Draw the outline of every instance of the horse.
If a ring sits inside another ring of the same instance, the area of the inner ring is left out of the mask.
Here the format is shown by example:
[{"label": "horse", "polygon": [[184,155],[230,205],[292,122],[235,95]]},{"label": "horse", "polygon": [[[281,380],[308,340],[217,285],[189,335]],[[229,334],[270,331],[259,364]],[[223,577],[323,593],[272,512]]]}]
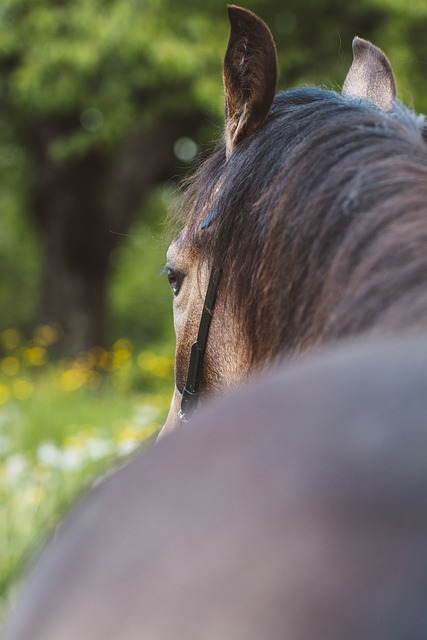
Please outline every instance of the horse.
[{"label": "horse", "polygon": [[[426,490],[427,340],[423,335],[426,315],[427,161],[423,119],[397,102],[395,80],[389,61],[377,47],[359,38],[353,42],[354,59],[341,94],[314,88],[292,89],[276,95],[276,50],[269,28],[251,12],[230,6],[231,35],[224,63],[226,116],[225,141],[199,169],[184,196],[182,207],[188,212],[183,229],[170,246],[165,268],[173,293],[176,336],[176,389],[163,433],[169,434],[96,486],[75,507],[30,570],[6,622],[3,640],[105,640],[149,637],[155,640],[222,639],[379,640],[426,638],[426,572],[427,494]],[[198,397],[221,396],[227,388],[235,391],[197,411]],[[178,413],[190,423],[174,430]]]},{"label": "horse", "polygon": [[30,571],[6,623],[3,640],[134,640],[139,637],[154,640],[260,640],[361,640],[424,640],[427,636],[427,464],[427,336],[383,340],[362,338],[349,344],[322,349],[289,365],[284,363],[225,397],[220,397],[184,427],[174,431],[95,487],[73,510]]},{"label": "horse", "polygon": [[[176,339],[175,389],[162,435],[193,414],[199,399],[225,392],[282,359],[291,361],[300,354],[323,345],[361,335],[383,336],[420,331],[427,327],[427,156],[425,120],[398,102],[394,74],[389,61],[381,50],[359,37],[353,40],[353,62],[344,83],[342,93],[307,87],[275,93],[277,72],[275,43],[268,27],[251,12],[230,6],[231,34],[224,62],[225,116],[225,139],[195,173],[181,201],[182,229],[169,246],[165,268],[172,288]],[[215,308],[205,295],[213,278],[216,297]],[[205,327],[199,347],[198,325],[201,315]],[[192,348],[196,362],[189,363]]]}]

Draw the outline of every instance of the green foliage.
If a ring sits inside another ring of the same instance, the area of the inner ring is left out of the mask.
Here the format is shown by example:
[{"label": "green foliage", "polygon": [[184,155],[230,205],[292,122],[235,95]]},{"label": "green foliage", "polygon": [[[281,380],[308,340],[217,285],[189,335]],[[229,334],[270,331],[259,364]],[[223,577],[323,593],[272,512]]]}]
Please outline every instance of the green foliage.
[{"label": "green foliage", "polygon": [[425,35],[427,20],[427,4],[422,0],[414,0],[414,2],[405,2],[405,0],[370,0],[370,4],[374,7],[382,8],[387,10],[387,17],[382,30],[378,32],[378,43],[387,53],[393,65],[397,80],[399,96],[405,104],[414,107],[418,112],[427,113],[426,65],[427,57],[427,43]]},{"label": "green foliage", "polygon": [[[221,57],[227,37],[226,15],[223,7],[210,3],[183,8],[165,0],[155,2],[120,0],[84,2],[80,0],[65,2],[5,0],[0,8],[0,185],[0,218],[5,228],[0,241],[0,266],[3,276],[0,294],[3,312],[0,316],[0,329],[12,325],[31,326],[39,308],[40,275],[43,258],[39,238],[29,223],[34,214],[31,200],[36,185],[39,195],[49,162],[61,166],[63,171],[72,171],[72,163],[96,151],[106,158],[118,157],[123,141],[132,139],[133,133],[146,130],[165,113],[177,113],[195,109],[205,110],[208,118],[219,119],[222,106],[220,91]],[[141,310],[144,318],[138,330],[143,340],[160,339],[162,333],[154,328],[154,301]],[[127,291],[137,300],[135,288],[124,286],[122,294],[110,294],[119,306],[112,313],[112,318],[123,318],[123,309],[132,307],[131,300],[124,300]],[[134,264],[143,262],[143,272],[153,279],[151,264],[159,264],[149,244],[139,244],[148,255],[139,256]],[[206,19],[206,10],[217,14],[219,29],[212,29],[211,21]],[[140,282],[141,268],[125,282]],[[165,316],[165,303],[160,302],[161,314]],[[137,247],[130,245],[126,252],[135,251]]]},{"label": "green foliage", "polygon": [[[0,215],[3,227],[0,242],[0,267],[4,276],[0,290],[1,315],[0,328],[13,324],[30,325],[37,309],[38,279],[41,259],[39,240],[29,222],[27,195],[33,180],[31,127],[50,127],[46,151],[56,163],[65,163],[72,156],[83,156],[96,148],[113,155],[122,139],[137,127],[149,128],[152,121],[164,112],[185,112],[197,107],[206,113],[206,141],[217,137],[222,117],[221,63],[228,37],[227,4],[216,1],[176,3],[171,0],[96,0],[90,1],[4,0],[0,10]],[[427,95],[424,74],[427,49],[424,26],[427,15],[427,4],[420,0],[409,3],[404,0],[363,0],[358,3],[343,3],[338,0],[310,0],[305,3],[289,0],[285,6],[277,0],[246,0],[244,5],[260,14],[271,27],[278,45],[281,88],[307,83],[339,88],[351,63],[351,38],[356,34],[372,39],[387,52],[395,68],[401,97],[421,111],[427,110]],[[161,333],[153,333],[154,305],[158,306],[162,319],[166,314],[166,304],[149,292],[139,293],[149,302],[137,309],[138,287],[153,281],[159,258],[154,255],[157,239],[151,244],[136,236],[152,233],[137,226],[122,251],[113,257],[114,265],[122,265],[127,277],[115,274],[111,299],[113,303],[112,317],[121,334],[129,331],[136,336],[136,319],[141,318],[139,335],[157,339]],[[129,323],[123,318],[129,311]],[[146,207],[140,218],[147,215]]]},{"label": "green foliage", "polygon": [[[199,12],[178,18],[176,9],[164,1],[148,3],[117,0],[106,3],[102,0],[51,3],[46,0],[30,3],[25,0],[8,0],[3,5],[0,15],[0,54],[12,69],[3,80],[8,98],[9,115],[24,121],[58,117],[71,119],[69,131],[54,141],[50,153],[58,160],[72,154],[81,154],[93,147],[114,145],[126,131],[138,124],[146,125],[164,109],[169,109],[172,90],[174,109],[185,109],[191,100],[208,104],[219,101],[218,91],[214,90],[213,75],[207,71],[214,67],[219,71],[218,36],[222,30],[212,30]],[[88,109],[95,109],[99,115],[97,126],[89,126],[85,117]],[[227,36],[224,28],[221,37]]]},{"label": "green foliage", "polygon": [[142,444],[147,443],[158,431],[165,417],[172,388],[173,359],[166,353],[136,349],[129,340],[117,340],[110,351],[98,348],[74,358],[51,363],[50,354],[58,337],[55,327],[41,326],[36,328],[31,341],[24,341],[18,329],[9,329],[0,334],[0,465],[0,608],[23,562],[35,549],[58,518],[82,490],[108,468],[122,460]]},{"label": "green foliage", "polygon": [[[24,120],[60,116],[80,117],[80,125],[55,144],[52,154],[59,156],[83,151],[90,146],[115,143],[135,122],[147,124],[164,109],[186,110],[194,102],[218,115],[222,108],[220,85],[220,63],[225,49],[228,32],[225,4],[212,0],[202,3],[188,2],[184,5],[165,0],[152,1],[104,0],[60,2],[17,0],[4,0],[0,13],[0,57],[7,72],[1,80],[7,96],[9,117]],[[427,14],[427,4],[421,0],[409,3],[402,0],[363,0],[358,4],[327,0],[304,3],[290,0],[285,7],[277,0],[247,0],[244,5],[258,12],[270,24],[277,41],[282,70],[289,70],[292,80],[299,84],[304,78],[329,82],[339,66],[341,80],[350,55],[350,38],[356,34],[374,38],[393,59],[394,52],[426,50],[421,33],[414,39],[414,31]],[[85,125],[84,113],[88,109],[97,109],[100,115],[98,125],[92,128]],[[338,63],[341,42],[346,64]]]},{"label": "green foliage", "polygon": [[170,233],[166,224],[167,208],[171,195],[165,187],[154,192],[146,205],[147,215],[139,218],[135,225],[131,228],[126,241],[120,244],[112,256],[112,275],[110,289],[110,330],[111,338],[115,335],[125,335],[137,344],[149,343],[166,344],[172,354],[174,342],[172,315],[171,291],[166,279],[160,272],[165,262],[165,253],[170,240]]},{"label": "green foliage", "polygon": [[0,287],[0,330],[15,325],[22,327],[31,326],[37,309],[41,251],[38,235],[27,217],[25,200],[27,189],[26,177],[27,173],[27,159],[24,150],[18,145],[0,118],[0,178],[1,182],[0,195],[0,272],[2,276]]}]

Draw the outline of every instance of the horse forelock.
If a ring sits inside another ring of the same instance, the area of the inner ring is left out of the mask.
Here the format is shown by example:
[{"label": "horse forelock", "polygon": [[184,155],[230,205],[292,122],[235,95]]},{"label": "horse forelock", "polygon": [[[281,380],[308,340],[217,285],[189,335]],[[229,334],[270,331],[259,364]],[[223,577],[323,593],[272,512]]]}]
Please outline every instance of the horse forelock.
[{"label": "horse forelock", "polygon": [[[356,100],[316,88],[305,88],[279,93],[262,128],[237,146],[228,161],[221,146],[198,170],[185,194],[187,244],[196,248],[200,258],[222,272],[220,288],[226,292],[226,303],[250,344],[254,364],[277,354],[298,351],[314,343],[367,329],[392,306],[397,307],[396,299],[427,278],[427,149],[423,138],[424,119],[397,103],[391,112],[384,112],[362,100]],[[361,264],[368,254],[374,273],[365,273],[358,283],[352,275],[362,269]],[[202,221],[215,204],[216,218],[206,230],[201,228]],[[395,310],[396,324],[412,324],[408,314]],[[398,248],[402,243],[408,246],[404,270]],[[391,299],[390,290],[395,290],[395,300]],[[427,298],[423,315],[427,317]]]}]

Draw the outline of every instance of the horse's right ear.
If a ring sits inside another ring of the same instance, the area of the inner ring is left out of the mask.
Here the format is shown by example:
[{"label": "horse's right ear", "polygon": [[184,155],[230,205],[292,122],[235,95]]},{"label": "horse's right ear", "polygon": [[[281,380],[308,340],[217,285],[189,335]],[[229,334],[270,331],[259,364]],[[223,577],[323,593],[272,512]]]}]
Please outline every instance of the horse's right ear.
[{"label": "horse's right ear", "polygon": [[267,116],[274,98],[277,80],[277,57],[275,44],[271,32],[265,23],[253,13],[245,9],[230,4],[228,11],[231,27],[230,37],[224,61],[225,117],[226,148],[228,157],[238,142],[257,130]]},{"label": "horse's right ear", "polygon": [[343,95],[359,98],[364,98],[381,109],[389,111],[392,107],[392,103],[397,94],[394,74],[390,63],[386,55],[377,47],[368,41],[355,37],[352,44],[353,54],[353,62],[344,83],[342,91]]}]

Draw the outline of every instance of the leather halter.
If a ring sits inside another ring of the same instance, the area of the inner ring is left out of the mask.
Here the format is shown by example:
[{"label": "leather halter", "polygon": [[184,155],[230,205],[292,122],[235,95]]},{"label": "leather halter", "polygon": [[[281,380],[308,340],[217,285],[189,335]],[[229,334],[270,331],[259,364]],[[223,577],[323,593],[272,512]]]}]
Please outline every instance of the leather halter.
[{"label": "leather halter", "polygon": [[[178,415],[179,419],[183,422],[187,422],[193,417],[197,410],[200,397],[200,389],[203,372],[203,364],[204,358],[212,315],[216,299],[217,287],[219,280],[219,274],[212,269],[208,285],[196,340],[191,347],[190,357],[186,383],[182,392],[181,406]],[[217,212],[217,206],[215,205],[202,222],[201,229],[204,230],[208,228],[216,216]]]}]

